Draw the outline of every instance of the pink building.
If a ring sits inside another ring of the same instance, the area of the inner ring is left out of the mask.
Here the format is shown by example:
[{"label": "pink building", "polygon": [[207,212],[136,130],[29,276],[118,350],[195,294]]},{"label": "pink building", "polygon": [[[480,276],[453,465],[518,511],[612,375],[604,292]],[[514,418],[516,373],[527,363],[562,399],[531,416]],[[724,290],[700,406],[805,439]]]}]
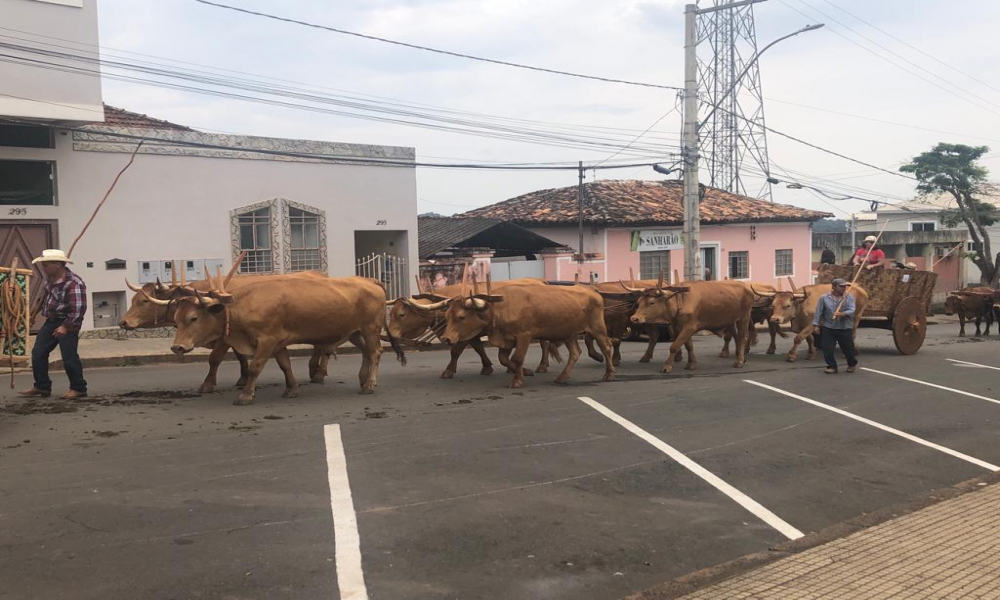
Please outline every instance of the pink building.
[{"label": "pink building", "polygon": [[[570,253],[545,254],[545,278],[551,280],[570,280],[579,272],[581,281],[612,281],[629,278],[630,268],[638,279],[655,279],[662,270],[669,274],[672,281],[683,273],[682,206],[682,184],[678,181],[603,180],[585,184],[583,253],[589,256],[581,266]],[[812,284],[812,223],[831,214],[741,196],[713,188],[704,187],[701,208],[701,263],[705,271],[705,279],[728,279],[750,280],[774,284],[789,277],[798,285]],[[491,217],[515,223],[578,251],[579,242],[577,186],[537,191],[467,213],[463,216]]]}]

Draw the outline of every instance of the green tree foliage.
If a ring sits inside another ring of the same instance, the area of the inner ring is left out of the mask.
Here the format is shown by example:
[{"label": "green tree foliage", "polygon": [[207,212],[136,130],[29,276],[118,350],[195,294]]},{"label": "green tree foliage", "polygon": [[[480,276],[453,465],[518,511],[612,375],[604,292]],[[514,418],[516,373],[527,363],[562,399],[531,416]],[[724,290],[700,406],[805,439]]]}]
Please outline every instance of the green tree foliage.
[{"label": "green tree foliage", "polygon": [[995,205],[982,199],[996,193],[996,187],[988,181],[988,170],[976,162],[990,149],[984,146],[970,146],[959,144],[939,143],[931,151],[922,153],[907,164],[900,167],[900,171],[913,174],[918,181],[917,192],[924,196],[950,195],[955,201],[956,208],[942,211],[939,218],[944,225],[954,227],[963,224],[967,227],[974,242],[982,251],[969,256],[981,271],[981,284],[986,285],[995,285],[1000,277],[997,266],[1000,261],[1000,255],[994,256],[987,227],[1000,221],[1000,213]]}]

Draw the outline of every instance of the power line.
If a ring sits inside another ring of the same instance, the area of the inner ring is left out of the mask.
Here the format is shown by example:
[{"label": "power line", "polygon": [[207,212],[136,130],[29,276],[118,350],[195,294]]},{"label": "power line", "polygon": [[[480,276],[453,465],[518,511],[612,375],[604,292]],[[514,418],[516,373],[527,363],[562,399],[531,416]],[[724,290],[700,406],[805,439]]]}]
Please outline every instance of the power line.
[{"label": "power line", "polygon": [[414,49],[494,64],[578,78],[650,88],[680,90],[680,87],[601,77],[570,72],[487,58],[403,42],[341,29],[309,22],[246,9],[205,0],[193,0],[198,3],[251,15],[337,33]]},{"label": "power line", "polygon": [[1000,89],[983,80],[976,77],[928,53],[870,22],[860,17],[829,0],[823,0],[828,4],[861,22],[919,53],[952,70],[999,93]]},{"label": "power line", "polygon": [[627,145],[613,153],[597,164],[599,165],[613,158],[630,147],[664,119],[665,118],[679,109],[680,105],[680,94],[677,95],[674,107],[662,115],[641,133],[631,140]]}]

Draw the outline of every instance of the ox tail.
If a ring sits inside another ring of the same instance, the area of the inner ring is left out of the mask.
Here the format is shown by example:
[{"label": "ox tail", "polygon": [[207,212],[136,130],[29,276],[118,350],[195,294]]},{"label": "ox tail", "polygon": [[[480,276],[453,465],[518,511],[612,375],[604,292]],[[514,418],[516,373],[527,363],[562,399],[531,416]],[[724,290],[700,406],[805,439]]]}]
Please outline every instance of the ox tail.
[{"label": "ox tail", "polygon": [[404,366],[408,363],[403,349],[396,338],[392,335],[387,326],[384,327],[386,335],[391,347],[395,353],[399,363]]},{"label": "ox tail", "polygon": [[563,363],[563,359],[559,351],[559,346],[553,342],[548,345],[548,352],[550,358],[558,363]]}]

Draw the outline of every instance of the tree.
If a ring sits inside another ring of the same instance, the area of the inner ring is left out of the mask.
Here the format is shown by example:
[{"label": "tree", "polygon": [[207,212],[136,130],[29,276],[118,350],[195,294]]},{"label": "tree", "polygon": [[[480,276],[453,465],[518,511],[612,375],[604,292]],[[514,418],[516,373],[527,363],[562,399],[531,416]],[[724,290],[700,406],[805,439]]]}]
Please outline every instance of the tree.
[{"label": "tree", "polygon": [[960,144],[939,143],[931,151],[920,154],[909,163],[899,168],[901,172],[912,173],[918,181],[917,191],[922,196],[947,194],[955,200],[956,208],[942,211],[939,217],[940,221],[947,226],[954,227],[964,223],[978,251],[967,255],[981,271],[981,284],[995,286],[1000,278],[1000,254],[993,254],[988,228],[1000,221],[1000,214],[996,205],[982,199],[996,194],[997,187],[987,181],[988,170],[976,162],[990,149],[984,146],[973,147]]}]

